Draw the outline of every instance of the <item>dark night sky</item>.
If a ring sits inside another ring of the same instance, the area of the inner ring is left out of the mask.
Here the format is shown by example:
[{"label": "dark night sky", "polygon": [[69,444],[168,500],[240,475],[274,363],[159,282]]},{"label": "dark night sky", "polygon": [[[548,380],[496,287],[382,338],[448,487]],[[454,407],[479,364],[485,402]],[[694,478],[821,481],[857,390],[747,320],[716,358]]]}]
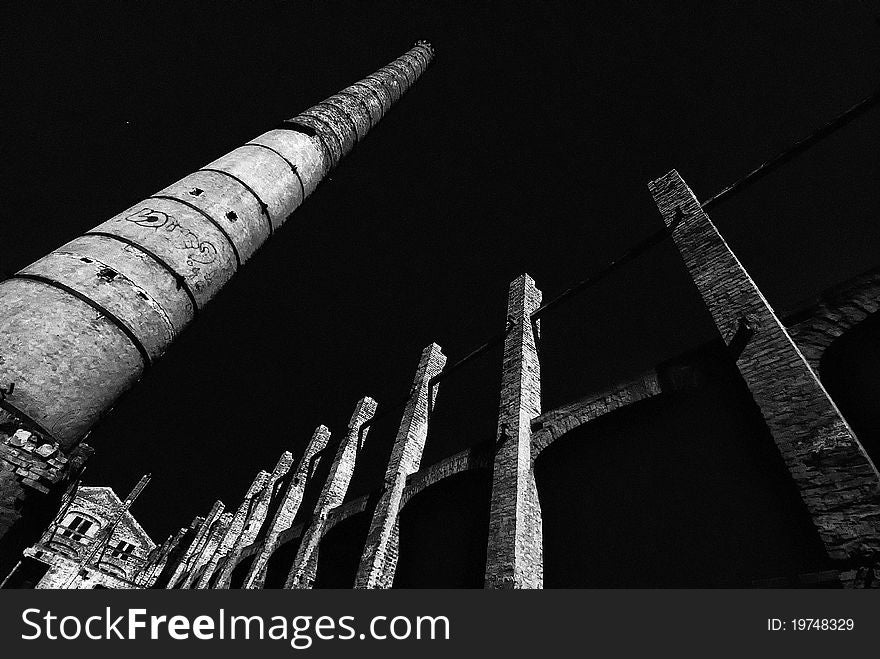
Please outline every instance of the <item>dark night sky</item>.
[{"label": "dark night sky", "polygon": [[[701,198],[706,198],[862,98],[880,82],[880,1],[844,2],[628,3],[605,7],[511,2],[314,4],[209,3],[200,8],[157,9],[129,2],[88,9],[81,2],[43,12],[23,3],[4,8],[2,44],[2,206],[0,268],[9,273],[399,56],[417,39],[429,39],[438,51],[433,66],[227,288],[87,440],[97,449],[85,481],[127,491],[142,473],[152,471],[153,481],[134,511],[158,542],[220,498],[235,507],[258,469],[271,468],[284,448],[299,452],[319,422],[342,434],[355,400],[366,394],[391,404],[407,393],[421,347],[436,340],[453,362],[503,328],[507,283],[523,271],[531,272],[549,299],[661,225],[645,184],[675,167]],[[711,215],[770,300],[780,311],[880,262],[879,116],[875,110],[714,211]],[[698,345],[714,331],[674,251],[668,244],[545,320],[545,408]],[[431,434],[428,462],[493,433],[498,352],[441,386],[438,402],[443,432]],[[374,434],[351,493],[365,493],[383,469],[392,429]]]}]

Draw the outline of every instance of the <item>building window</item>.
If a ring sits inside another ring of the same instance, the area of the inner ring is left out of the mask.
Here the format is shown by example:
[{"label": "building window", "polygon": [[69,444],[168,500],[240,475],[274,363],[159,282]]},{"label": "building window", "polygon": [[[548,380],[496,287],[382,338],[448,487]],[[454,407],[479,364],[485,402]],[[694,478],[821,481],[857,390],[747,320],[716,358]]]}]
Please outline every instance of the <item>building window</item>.
[{"label": "building window", "polygon": [[85,541],[87,535],[94,535],[94,533],[90,534],[89,532],[97,528],[94,522],[85,519],[79,515],[73,515],[68,517],[64,525],[65,527],[61,532],[62,536],[74,539],[80,541]]},{"label": "building window", "polygon": [[124,541],[119,541],[111,550],[111,556],[122,560],[126,560],[131,555],[135,548],[134,544]]}]

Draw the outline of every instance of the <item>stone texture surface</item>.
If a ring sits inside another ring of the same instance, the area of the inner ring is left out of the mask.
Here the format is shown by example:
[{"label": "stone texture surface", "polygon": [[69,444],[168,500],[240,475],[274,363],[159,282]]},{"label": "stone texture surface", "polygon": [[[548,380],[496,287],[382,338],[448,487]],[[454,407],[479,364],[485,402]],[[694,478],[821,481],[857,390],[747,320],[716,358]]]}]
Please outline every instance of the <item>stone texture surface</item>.
[{"label": "stone texture surface", "polygon": [[202,589],[217,586],[220,575],[215,578],[215,573],[223,573],[222,565],[236,544],[246,526],[260,492],[265,489],[270,477],[269,472],[261,471],[250,485],[241,503],[231,518],[216,546],[209,556],[199,579],[195,584],[195,588]]},{"label": "stone texture surface", "polygon": [[369,397],[364,397],[357,404],[350,420],[346,434],[340,443],[328,474],[327,479],[317,500],[311,521],[303,536],[285,585],[286,588],[311,588],[316,575],[319,545],[325,531],[325,524],[329,512],[343,502],[353,473],[359,448],[358,443],[366,440],[367,431],[360,437],[360,427],[375,414],[377,403]]},{"label": "stone texture surface", "polygon": [[[218,172],[200,170],[187,176],[156,193],[157,196],[166,196],[178,199],[197,208],[212,219],[229,237],[234,244],[241,262],[246,262],[270,235],[272,227],[260,204],[260,200],[240,181]],[[254,155],[249,151],[245,151],[244,156]]]},{"label": "stone texture surface", "polygon": [[265,581],[266,569],[270,557],[281,543],[280,537],[283,532],[290,528],[299,510],[307,482],[317,468],[321,458],[314,457],[327,446],[331,434],[327,426],[321,425],[316,428],[296,469],[295,473],[286,490],[282,493],[283,501],[271,521],[268,532],[259,550],[259,555],[254,560],[244,581],[244,588],[262,588]]},{"label": "stone texture surface", "polygon": [[0,370],[5,381],[15,383],[14,393],[6,396],[4,405],[37,424],[43,433],[66,448],[71,448],[115,401],[139,379],[145,367],[142,357],[127,335],[88,304],[64,291],[42,282],[12,278],[0,283]]},{"label": "stone texture surface", "polygon": [[50,568],[36,587],[43,589],[74,588],[94,588],[97,584],[107,588],[136,588],[141,586],[140,578],[150,555],[158,548],[130,512],[126,511],[120,516],[123,502],[111,488],[80,486],[70,493],[70,499],[63,504],[60,513],[47,528],[37,543],[23,552],[25,556],[48,564]]},{"label": "stone texture surface", "polygon": [[26,424],[14,414],[0,408],[0,537],[20,520],[25,501],[28,497],[41,496],[61,492],[79,477],[86,461],[93,454],[93,449],[86,444],[81,444],[69,451],[48,436],[33,429],[28,429]]},{"label": "stone texture surface", "polygon": [[182,527],[174,534],[168,537],[160,546],[156,548],[148,555],[144,565],[136,579],[136,583],[141,587],[148,588],[152,586],[164,569],[174,552],[180,545],[189,529],[186,527]]},{"label": "stone texture surface", "polygon": [[294,124],[301,124],[315,131],[331,168],[335,167],[344,155],[348,154],[354,146],[381,118],[426,69],[433,57],[433,49],[425,42],[419,42],[408,52],[359,82],[305,111],[290,120]]},{"label": "stone texture surface", "polygon": [[222,570],[214,588],[221,589],[228,589],[233,571],[242,557],[242,550],[254,542],[265,520],[276,485],[289,471],[293,463],[293,455],[289,452],[284,452],[279,459],[275,467],[257,492],[252,497],[242,529],[235,539],[225,559],[221,559],[220,563]]},{"label": "stone texture surface", "polygon": [[433,406],[434,400],[429,400],[429,396],[436,397],[437,389],[430,391],[430,381],[442,371],[447,359],[437,344],[431,344],[423,350],[416,372],[412,388],[391,453],[384,480],[385,486],[374,510],[370,528],[356,577],[355,588],[390,588],[393,582],[398,552],[397,542],[398,514],[407,477],[419,470],[428,430],[429,406]]},{"label": "stone texture surface", "polygon": [[485,587],[493,589],[541,588],[543,581],[543,557],[541,515],[531,456],[531,422],[541,413],[540,366],[531,314],[540,306],[541,294],[530,275],[523,275],[510,284],[507,315],[511,325],[504,344],[501,398],[498,421],[496,453],[494,459]]},{"label": "stone texture surface", "polygon": [[189,578],[207,543],[225,509],[224,502],[216,501],[200,526],[195,538],[181,558],[167,584],[168,589],[183,587]]},{"label": "stone texture surface", "polygon": [[831,558],[843,561],[861,561],[880,552],[880,475],[769,304],[700,206],[695,196],[675,170],[649,185],[650,189],[667,225],[671,225],[678,215],[682,218],[672,230],[672,237],[723,339],[729,344],[739,343],[736,364],[762,414]]},{"label": "stone texture surface", "polygon": [[190,572],[181,585],[181,589],[207,587],[213,574],[209,570],[209,566],[216,565],[214,558],[221,543],[224,539],[228,530],[234,519],[234,513],[226,511],[220,515],[212,526],[200,553],[196,558]]}]

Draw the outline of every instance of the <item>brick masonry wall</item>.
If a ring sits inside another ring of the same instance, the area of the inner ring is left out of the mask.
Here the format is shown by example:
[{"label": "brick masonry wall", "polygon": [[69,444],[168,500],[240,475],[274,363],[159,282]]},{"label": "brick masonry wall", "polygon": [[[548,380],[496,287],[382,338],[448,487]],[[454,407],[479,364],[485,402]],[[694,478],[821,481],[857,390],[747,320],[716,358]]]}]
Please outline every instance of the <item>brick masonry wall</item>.
[{"label": "brick masonry wall", "polygon": [[398,555],[399,525],[398,516],[407,476],[418,471],[427,436],[429,409],[429,394],[436,398],[437,390],[430,392],[430,380],[441,372],[447,360],[438,344],[432,343],[422,351],[411,391],[391,453],[385,476],[383,490],[375,509],[355,581],[355,588],[391,588]]},{"label": "brick masonry wall", "polygon": [[95,452],[86,444],[81,444],[67,451],[55,440],[35,430],[31,430],[14,415],[0,408],[0,538],[13,527],[20,518],[26,500],[30,497],[41,497],[51,494],[58,495],[82,470],[86,461]]},{"label": "brick masonry wall", "polygon": [[501,402],[499,411],[496,452],[494,460],[485,588],[541,588],[543,583],[543,557],[541,515],[531,458],[531,423],[541,412],[540,387],[540,367],[531,315],[540,306],[541,294],[530,275],[523,275],[510,284],[507,313],[512,325],[504,344]]},{"label": "brick masonry wall", "polygon": [[[297,554],[285,584],[285,588],[311,588],[316,575],[319,543],[324,534],[326,521],[329,511],[343,502],[353,473],[358,452],[359,430],[363,424],[374,416],[377,405],[373,399],[364,396],[358,403],[352,416],[345,436],[340,444],[321,493],[316,504],[312,519],[302,538]],[[366,431],[362,439],[366,440]]]},{"label": "brick masonry wall", "polygon": [[138,587],[135,582],[119,578],[102,571],[91,569],[86,569],[81,573],[82,566],[78,562],[55,553],[51,567],[36,586],[37,589],[93,589],[99,586],[110,589],[134,589]]},{"label": "brick masonry wall", "polygon": [[668,227],[678,216],[682,218],[672,230],[672,237],[723,339],[740,350],[736,363],[760,410],[809,511],[830,558],[838,560],[860,562],[880,551],[880,478],[876,469],[769,304],[707,216],[694,195],[677,173],[673,171],[648,185]]}]

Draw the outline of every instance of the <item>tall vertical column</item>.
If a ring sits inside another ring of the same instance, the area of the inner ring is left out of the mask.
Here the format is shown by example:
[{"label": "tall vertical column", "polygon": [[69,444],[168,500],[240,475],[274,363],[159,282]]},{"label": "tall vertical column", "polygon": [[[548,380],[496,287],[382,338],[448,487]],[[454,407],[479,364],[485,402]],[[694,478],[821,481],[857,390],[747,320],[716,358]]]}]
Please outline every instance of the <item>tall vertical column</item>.
[{"label": "tall vertical column", "polygon": [[182,583],[181,589],[198,588],[203,576],[208,570],[208,565],[229,528],[234,518],[234,513],[226,511],[219,515],[212,527],[199,553],[195,558],[191,568]]},{"label": "tall vertical column", "polygon": [[831,559],[858,560],[880,550],[880,476],[850,428],[762,294],[676,170],[648,184],[651,191],[685,263],[724,341],[736,349],[736,364],[755,401],[796,484]]},{"label": "tall vertical column", "polygon": [[172,547],[159,566],[152,573],[152,577],[145,577],[142,585],[147,588],[167,588],[171,582],[171,578],[177,573],[182,563],[183,558],[191,548],[200,530],[206,521],[204,517],[196,516],[188,527],[183,527],[181,536],[172,542]]},{"label": "tall vertical column", "polygon": [[350,420],[346,434],[340,443],[326,481],[316,504],[312,520],[303,535],[297,553],[285,584],[285,588],[307,589],[312,587],[316,575],[319,545],[324,532],[327,514],[330,510],[343,502],[354,470],[359,447],[359,439],[366,440],[368,427],[360,438],[360,427],[374,416],[377,404],[372,398],[364,397],[357,404]]},{"label": "tall vertical column", "polygon": [[279,459],[275,467],[260,490],[253,497],[242,529],[235,539],[233,544],[226,556],[220,564],[221,572],[214,586],[215,589],[226,589],[230,587],[232,574],[235,569],[242,550],[254,542],[265,520],[276,485],[291,469],[293,461],[293,454],[286,450]]},{"label": "tall vertical column", "polygon": [[501,398],[498,421],[496,453],[494,459],[485,587],[497,589],[542,588],[543,581],[542,521],[531,458],[531,421],[541,413],[540,367],[531,315],[540,306],[541,294],[530,275],[524,274],[510,284],[507,313],[511,327],[505,339],[504,347]]},{"label": "tall vertical column", "polygon": [[188,531],[188,527],[181,527],[173,536],[169,536],[159,547],[155,548],[148,557],[144,565],[138,572],[134,580],[141,588],[148,588],[153,585]]},{"label": "tall vertical column", "polygon": [[220,565],[227,557],[244,529],[256,498],[261,490],[266,488],[270,475],[267,471],[260,471],[249,487],[243,500],[234,514],[225,532],[221,538],[216,548],[211,554],[207,562],[206,568],[194,588],[203,589],[212,587],[211,580],[214,573],[221,571]]},{"label": "tall vertical column", "polygon": [[165,588],[172,589],[182,586],[192,572],[195,564],[201,555],[206,544],[217,525],[220,517],[224,513],[225,506],[222,501],[217,500],[199,527],[195,537],[175,568]]},{"label": "tall vertical column", "polygon": [[283,494],[283,501],[272,519],[261,549],[251,566],[242,587],[248,589],[261,589],[264,585],[269,558],[278,547],[280,534],[291,526],[299,510],[307,482],[319,464],[320,458],[314,457],[326,447],[331,433],[325,425],[319,425],[314,432],[286,490]]},{"label": "tall vertical column", "polygon": [[[167,349],[169,345],[267,239],[279,228],[321,181],[421,75],[434,56],[430,45],[421,41],[402,56],[367,77],[189,175],[128,208],[28,266],[0,284],[0,409],[14,416],[17,427],[36,432],[57,444],[65,455]],[[0,455],[0,506],[5,507],[6,491],[15,489],[15,496],[27,494]],[[0,525],[0,535],[16,515],[3,514],[11,519]]]},{"label": "tall vertical column", "polygon": [[356,577],[355,588],[390,588],[393,581],[398,555],[399,536],[397,530],[399,508],[408,475],[418,471],[427,437],[429,408],[429,396],[436,397],[436,391],[430,392],[430,380],[441,372],[447,360],[438,344],[432,343],[422,352],[409,399],[405,407],[400,427],[394,443],[384,479],[385,487],[373,513],[371,525]]}]

